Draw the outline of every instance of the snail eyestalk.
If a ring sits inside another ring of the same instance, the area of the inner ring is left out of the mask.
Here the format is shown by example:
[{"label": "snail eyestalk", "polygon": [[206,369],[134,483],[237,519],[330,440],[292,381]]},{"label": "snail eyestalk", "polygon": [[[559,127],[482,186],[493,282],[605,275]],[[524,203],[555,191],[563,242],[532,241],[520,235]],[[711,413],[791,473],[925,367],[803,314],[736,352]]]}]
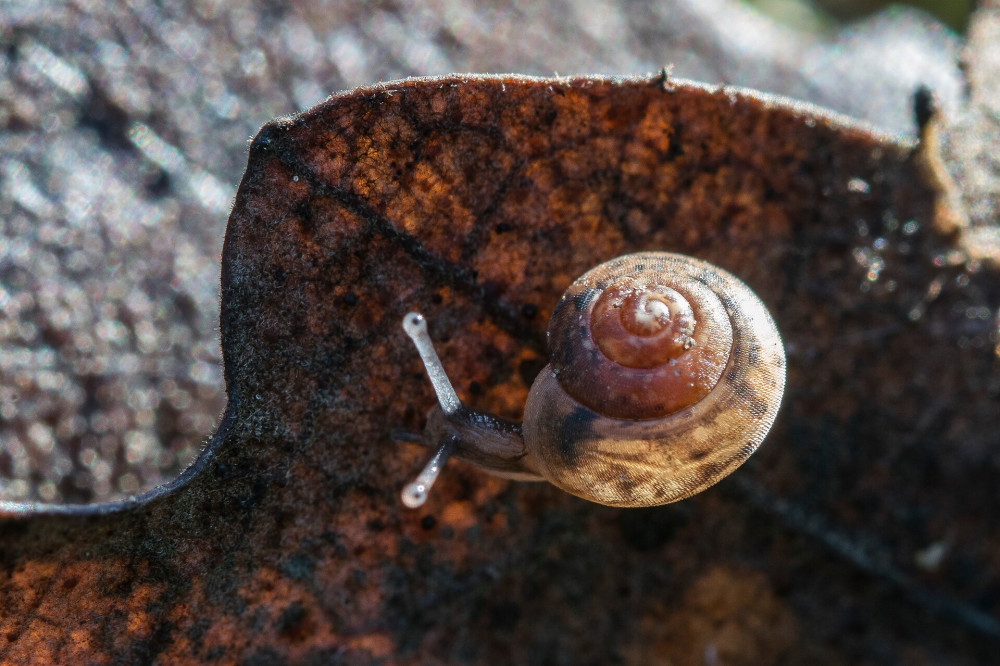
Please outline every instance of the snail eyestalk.
[{"label": "snail eyestalk", "polygon": [[[403,317],[403,328],[416,347],[435,392],[442,411],[446,417],[458,413],[462,405],[435,350],[427,329],[426,321],[422,314],[415,312],[410,312]],[[430,490],[455,447],[456,442],[452,436],[440,444],[417,478],[403,489],[401,496],[403,504],[409,508],[418,508],[424,504]]]},{"label": "snail eyestalk", "polygon": [[427,330],[426,320],[421,313],[411,312],[404,316],[403,323],[404,330],[411,339],[416,347],[435,392],[441,408],[445,415],[452,415],[460,409],[461,403],[445,371],[435,350]]},{"label": "snail eyestalk", "polygon": [[428,496],[429,491],[439,475],[444,464],[454,448],[455,442],[452,437],[443,442],[438,448],[415,480],[406,486],[401,493],[401,499],[404,505],[410,508],[418,508],[424,504]]}]

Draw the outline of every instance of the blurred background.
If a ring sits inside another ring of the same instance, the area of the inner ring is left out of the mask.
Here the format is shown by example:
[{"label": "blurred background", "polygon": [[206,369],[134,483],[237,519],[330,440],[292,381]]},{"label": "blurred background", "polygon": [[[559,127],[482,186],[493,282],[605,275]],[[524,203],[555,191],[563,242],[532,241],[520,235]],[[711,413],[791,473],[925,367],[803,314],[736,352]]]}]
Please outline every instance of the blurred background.
[{"label": "blurred background", "polygon": [[219,259],[226,220],[245,163],[247,142],[264,121],[314,105],[337,91],[388,79],[462,71],[573,74],[642,75],[669,66],[674,76],[756,88],[820,104],[900,136],[914,132],[910,98],[919,85],[931,86],[947,110],[959,104],[962,84],[957,62],[972,0],[914,0],[909,7],[859,0],[752,0],[637,0],[630,2],[403,0],[384,2],[144,0],[0,0],[0,358],[0,500],[86,503],[123,497],[169,480],[194,459],[218,422],[225,403],[217,325]]},{"label": "blurred background", "polygon": [[894,5],[919,9],[928,13],[957,33],[962,33],[966,30],[969,18],[974,8],[975,0],[910,0],[901,2],[888,0],[747,0],[747,3],[779,21],[805,29],[815,29],[837,30],[840,25],[869,17]]}]

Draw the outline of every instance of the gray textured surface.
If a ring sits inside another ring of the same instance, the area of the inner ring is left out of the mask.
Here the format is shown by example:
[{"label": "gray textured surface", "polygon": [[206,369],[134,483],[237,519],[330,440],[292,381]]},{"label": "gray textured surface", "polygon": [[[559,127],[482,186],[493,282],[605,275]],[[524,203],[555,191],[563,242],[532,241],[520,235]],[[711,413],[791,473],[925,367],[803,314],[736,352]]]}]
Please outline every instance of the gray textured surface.
[{"label": "gray textured surface", "polygon": [[275,3],[174,2],[80,2],[0,2],[0,234],[0,498],[82,502],[110,499],[164,482],[190,461],[212,430],[224,403],[217,338],[218,259],[227,212],[246,159],[246,142],[266,119],[315,104],[331,92],[378,80],[458,71],[629,74],[650,72],[672,62],[675,76],[753,87],[816,102],[894,132],[912,131],[910,95],[921,82],[935,89],[947,110],[957,107],[961,87],[955,37],[914,12],[885,15],[825,41],[788,31],[727,0],[629,2],[627,12],[610,2],[475,5],[470,2],[341,3],[299,2],[287,9]]}]

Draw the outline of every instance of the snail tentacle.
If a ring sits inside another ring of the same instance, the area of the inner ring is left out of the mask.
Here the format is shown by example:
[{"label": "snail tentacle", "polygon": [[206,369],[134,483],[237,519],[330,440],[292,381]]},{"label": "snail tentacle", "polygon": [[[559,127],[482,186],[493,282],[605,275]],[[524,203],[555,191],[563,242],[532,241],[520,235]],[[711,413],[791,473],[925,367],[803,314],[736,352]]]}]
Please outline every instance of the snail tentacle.
[{"label": "snail tentacle", "polygon": [[418,508],[425,503],[430,489],[438,478],[440,472],[455,446],[455,438],[449,438],[439,446],[415,480],[406,486],[401,493],[402,503],[409,508]]},{"label": "snail tentacle", "polygon": [[429,335],[425,318],[419,312],[410,312],[404,317],[403,328],[414,344],[421,357],[426,371],[431,382],[442,410],[446,415],[455,414],[461,407],[461,403],[437,354]]},{"label": "snail tentacle", "polygon": [[422,441],[435,450],[418,477],[403,489],[401,496],[404,505],[412,509],[423,505],[431,488],[448,458],[455,457],[496,475],[518,480],[540,481],[544,478],[528,465],[526,450],[519,425],[488,413],[469,408],[459,399],[434,347],[428,332],[425,318],[420,313],[410,312],[403,318],[403,328],[416,347],[439,403],[429,414]]}]

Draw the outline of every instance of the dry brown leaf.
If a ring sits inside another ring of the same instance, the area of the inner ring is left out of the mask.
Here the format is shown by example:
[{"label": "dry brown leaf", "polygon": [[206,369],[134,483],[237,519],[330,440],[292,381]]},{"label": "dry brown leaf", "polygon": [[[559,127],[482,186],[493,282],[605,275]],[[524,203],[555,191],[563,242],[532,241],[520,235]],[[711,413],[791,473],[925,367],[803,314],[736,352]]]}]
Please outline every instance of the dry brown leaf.
[{"label": "dry brown leaf", "polygon": [[[1,526],[0,661],[75,662],[607,663],[627,660],[647,618],[674,597],[693,608],[711,606],[718,592],[712,572],[724,571],[737,590],[757,589],[781,620],[780,635],[753,638],[762,655],[826,654],[852,664],[858,655],[954,655],[955,664],[983,660],[995,650],[997,566],[990,554],[998,502],[990,482],[998,373],[990,314],[1000,298],[996,273],[961,263],[954,237],[939,235],[932,222],[936,194],[923,184],[913,148],[817,110],[735,89],[711,88],[664,79],[454,77],[396,82],[338,96],[301,115],[268,124],[255,139],[226,235],[221,320],[229,402],[224,422],[203,457],[177,482],[131,502],[30,514],[9,505]],[[790,376],[785,407],[766,445],[737,477],[681,505],[622,512],[591,505],[542,484],[511,484],[453,464],[424,511],[401,508],[397,492],[419,464],[424,452],[389,440],[394,427],[417,428],[432,399],[418,361],[399,326],[406,310],[426,313],[459,393],[472,404],[515,419],[543,355],[545,321],[563,288],[587,267],[625,251],[656,248],[692,254],[729,269],[750,284],[771,308],[787,343]],[[931,572],[915,567],[914,556],[941,539],[949,549]],[[705,633],[680,633],[676,647],[678,655],[696,654]]]}]

